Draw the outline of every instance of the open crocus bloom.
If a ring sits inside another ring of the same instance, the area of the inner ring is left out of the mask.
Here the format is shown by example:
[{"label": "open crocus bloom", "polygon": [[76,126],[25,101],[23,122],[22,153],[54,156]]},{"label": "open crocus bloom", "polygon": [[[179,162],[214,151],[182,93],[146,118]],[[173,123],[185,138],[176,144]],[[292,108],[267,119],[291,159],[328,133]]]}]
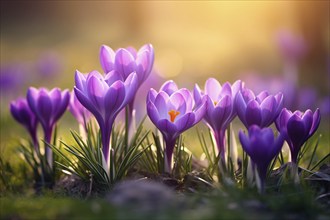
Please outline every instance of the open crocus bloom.
[{"label": "open crocus bloom", "polygon": [[177,85],[172,81],[166,81],[158,92],[151,88],[147,97],[147,112],[150,119],[161,132],[162,133],[166,144],[165,153],[166,156],[165,161],[165,172],[171,172],[171,164],[173,151],[175,146],[175,142],[181,133],[198,123],[203,117],[206,111],[206,102],[204,98],[197,106],[194,106],[194,101],[190,92],[190,91],[184,88],[178,89]]},{"label": "open crocus bloom", "polygon": [[281,111],[283,104],[283,97],[282,93],[279,93],[274,96],[270,94],[266,91],[261,92],[259,95],[255,96],[253,92],[247,88],[243,88],[241,92],[240,90],[237,94],[235,102],[238,116],[244,125],[248,128],[252,125],[257,125],[261,127],[267,127],[272,124]]},{"label": "open crocus bloom", "polygon": [[[30,86],[27,93],[27,101],[32,111],[36,116],[43,128],[45,136],[45,141],[50,144],[53,131],[56,123],[66,110],[68,106],[70,98],[70,94],[68,90],[61,91],[59,88],[55,88],[50,91],[44,88],[37,89]],[[47,146],[45,150],[46,157],[48,162],[51,167],[52,165],[53,158],[52,153],[51,149]]]},{"label": "open crocus bloom", "polygon": [[237,92],[241,90],[242,84],[240,80],[236,81],[233,85],[227,82],[222,85],[214,78],[209,78],[205,84],[204,91],[202,91],[196,83],[194,90],[194,99],[196,103],[200,103],[202,99],[205,95],[207,102],[207,110],[204,118],[208,125],[211,129],[214,135],[217,145],[219,151],[221,155],[223,160],[225,159],[225,132],[228,126],[237,114],[235,104],[234,102]]},{"label": "open crocus bloom", "polygon": [[243,150],[248,154],[252,161],[256,164],[259,175],[261,182],[261,191],[264,192],[264,183],[266,176],[267,170],[270,163],[280,151],[283,145],[284,140],[284,136],[281,134],[275,139],[274,134],[271,128],[265,128],[261,129],[258,125],[251,125],[248,130],[248,136],[245,135],[243,131],[239,131],[239,138],[242,145]]},{"label": "open crocus bloom", "polygon": [[137,76],[135,72],[131,73],[125,80],[115,71],[111,71],[105,76],[94,70],[87,75],[85,75],[76,70],[75,79],[75,86],[74,88],[75,94],[80,103],[94,115],[100,127],[102,139],[102,148],[104,156],[108,166],[109,166],[110,139],[113,123],[117,115],[132,99],[137,89],[138,85]]},{"label": "open crocus bloom", "polygon": [[35,149],[38,150],[37,129],[38,121],[35,115],[31,110],[28,104],[26,99],[20,98],[10,103],[10,111],[15,120],[17,121],[25,127],[28,131],[32,139]]},{"label": "open crocus bloom", "polygon": [[296,111],[293,113],[285,108],[281,112],[279,116],[276,121],[276,126],[279,131],[284,134],[286,140],[289,146],[291,153],[291,162],[297,163],[298,154],[303,144],[314,134],[318,127],[320,123],[320,111],[318,108],[314,113],[309,109],[304,112]]}]

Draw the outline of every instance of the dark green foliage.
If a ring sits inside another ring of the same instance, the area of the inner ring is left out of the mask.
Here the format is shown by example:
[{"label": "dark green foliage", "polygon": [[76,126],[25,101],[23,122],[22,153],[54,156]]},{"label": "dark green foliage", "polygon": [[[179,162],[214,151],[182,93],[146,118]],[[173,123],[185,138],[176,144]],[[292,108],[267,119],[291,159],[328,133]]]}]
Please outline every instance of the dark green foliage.
[{"label": "dark green foliage", "polygon": [[120,180],[127,175],[128,172],[133,166],[145,151],[145,149],[142,144],[149,132],[143,130],[143,120],[139,126],[135,134],[132,138],[131,143],[128,147],[124,144],[128,143],[125,140],[126,136],[123,129],[113,130],[112,135],[111,144],[112,148],[110,154],[110,167],[108,168],[104,161],[101,142],[101,134],[92,129],[92,125],[88,126],[87,131],[87,139],[83,140],[81,136],[75,132],[71,131],[72,136],[75,141],[75,145],[69,145],[63,142],[61,142],[64,146],[66,153],[52,146],[54,153],[64,162],[56,162],[64,172],[70,175],[74,174],[79,177],[82,181],[89,182],[94,190],[102,192],[110,189],[114,183]]}]

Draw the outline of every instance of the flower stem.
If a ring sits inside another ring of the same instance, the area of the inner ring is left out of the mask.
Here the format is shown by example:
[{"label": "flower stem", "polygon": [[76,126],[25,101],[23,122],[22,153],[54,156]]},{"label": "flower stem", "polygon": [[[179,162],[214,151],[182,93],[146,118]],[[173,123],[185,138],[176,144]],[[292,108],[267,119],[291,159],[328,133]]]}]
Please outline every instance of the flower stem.
[{"label": "flower stem", "polygon": [[[51,148],[46,144],[45,145],[45,155],[48,165],[51,170],[53,169],[53,153]],[[44,140],[45,138],[46,143],[51,144],[52,144],[51,141],[52,135],[54,128],[54,126],[52,126],[47,129],[45,129]]]},{"label": "flower stem", "polygon": [[257,184],[258,190],[260,194],[264,194],[265,192],[265,181],[267,172],[267,168],[269,167],[265,166],[262,167],[258,166],[257,166],[257,171],[259,172],[254,172],[257,174],[256,177]]},{"label": "flower stem", "polygon": [[102,150],[106,163],[108,169],[110,169],[110,154],[111,146],[110,142],[112,129],[113,121],[114,120],[112,120],[105,124],[105,126],[100,126],[101,130],[102,146]]},{"label": "flower stem", "polygon": [[37,137],[37,135],[36,130],[32,132],[30,132],[30,133],[32,140],[33,145],[35,150],[35,152],[39,154],[40,153],[39,144]]},{"label": "flower stem", "polygon": [[298,166],[297,163],[293,162],[290,164],[292,165],[291,168],[291,177],[294,182],[295,185],[299,185],[300,182],[298,170]]},{"label": "flower stem", "polygon": [[[224,166],[226,163],[226,159],[225,155],[226,151],[225,144],[226,139],[225,136],[225,130],[221,129],[220,130],[214,131],[213,132],[214,137],[216,141],[217,147],[220,154],[220,160],[223,164]],[[225,165],[224,167],[226,167]]]},{"label": "flower stem", "polygon": [[164,168],[164,172],[169,173],[171,173],[172,169],[172,161],[173,153],[176,141],[176,138],[172,138],[174,139],[165,140],[166,147],[165,149]]}]

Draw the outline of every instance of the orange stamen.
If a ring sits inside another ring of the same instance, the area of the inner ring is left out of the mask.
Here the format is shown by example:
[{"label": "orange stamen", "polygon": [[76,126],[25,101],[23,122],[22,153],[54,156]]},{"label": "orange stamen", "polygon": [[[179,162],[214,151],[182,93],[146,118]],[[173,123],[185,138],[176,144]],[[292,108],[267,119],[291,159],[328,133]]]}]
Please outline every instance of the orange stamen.
[{"label": "orange stamen", "polygon": [[180,114],[180,112],[175,110],[170,110],[168,113],[170,117],[170,121],[173,122],[174,122],[176,117]]},{"label": "orange stamen", "polygon": [[216,106],[218,102],[216,101],[214,101],[214,105]]}]

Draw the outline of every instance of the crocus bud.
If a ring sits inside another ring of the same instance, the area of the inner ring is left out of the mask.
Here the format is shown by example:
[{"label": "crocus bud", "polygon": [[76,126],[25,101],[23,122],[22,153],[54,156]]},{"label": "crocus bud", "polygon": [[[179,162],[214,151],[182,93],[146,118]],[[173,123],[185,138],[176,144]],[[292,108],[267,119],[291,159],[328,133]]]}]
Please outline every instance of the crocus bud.
[{"label": "crocus bud", "polygon": [[275,139],[274,134],[271,128],[261,128],[256,125],[251,125],[248,130],[248,136],[242,131],[239,132],[239,138],[242,145],[243,150],[247,153],[256,166],[260,179],[261,183],[261,187],[260,189],[262,193],[264,190],[264,184],[266,177],[268,167],[270,163],[280,151],[283,145],[284,140],[284,136],[281,134]]},{"label": "crocus bud", "polygon": [[276,121],[276,126],[279,131],[284,134],[286,140],[289,146],[291,154],[291,162],[297,163],[298,154],[303,144],[314,134],[318,127],[320,123],[320,111],[318,108],[314,113],[309,109],[304,112],[296,111],[293,113],[285,108],[281,112],[279,116]]},{"label": "crocus bud", "polygon": [[[37,89],[33,87],[29,87],[27,94],[27,101],[31,110],[36,116],[43,128],[44,132],[45,141],[50,144],[53,131],[56,123],[66,110],[69,103],[70,98],[70,94],[68,90],[61,91],[59,88],[55,88],[50,91],[44,88]],[[45,152],[48,163],[51,167],[53,163],[52,152],[50,148],[46,146]]]},{"label": "crocus bud", "polygon": [[30,135],[32,139],[35,148],[38,149],[37,131],[37,127],[38,121],[35,115],[31,110],[28,104],[26,99],[20,98],[10,103],[10,111],[15,120],[21,124],[26,128]]}]

